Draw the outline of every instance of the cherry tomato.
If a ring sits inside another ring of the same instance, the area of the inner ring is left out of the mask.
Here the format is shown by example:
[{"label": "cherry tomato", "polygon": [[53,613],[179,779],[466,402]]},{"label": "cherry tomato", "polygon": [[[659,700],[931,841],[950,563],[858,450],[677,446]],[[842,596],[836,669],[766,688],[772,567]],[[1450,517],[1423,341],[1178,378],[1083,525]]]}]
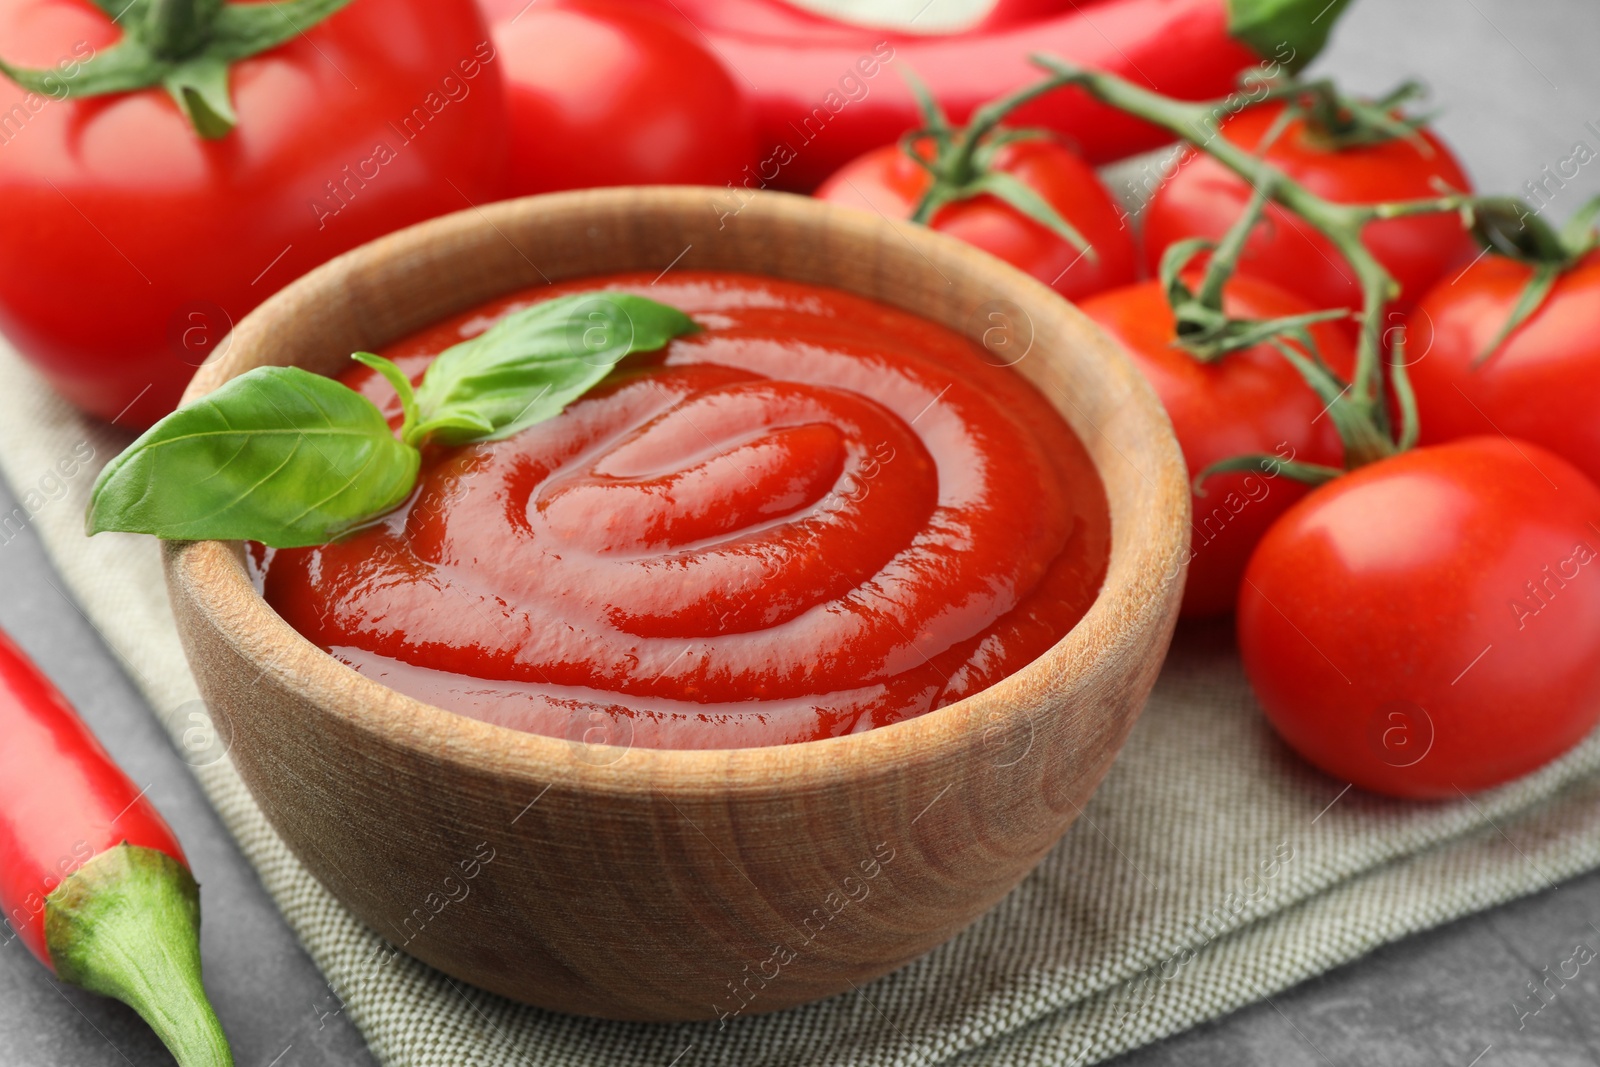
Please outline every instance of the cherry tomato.
[{"label": "cherry tomato", "polygon": [[503,56],[511,121],[513,192],[518,195],[587,187],[650,184],[725,184],[741,180],[744,168],[757,162],[754,120],[740,87],[718,60],[677,20],[655,11],[600,0],[574,0],[557,7],[535,6],[494,27],[495,41]]},{"label": "cherry tomato", "polygon": [[[1262,154],[1264,159],[1316,194],[1338,203],[1367,203],[1439,196],[1451,191],[1471,191],[1470,180],[1447,147],[1429,131],[1419,133],[1421,143],[1396,139],[1376,145],[1333,149],[1321,144],[1303,120],[1292,120]],[[1354,271],[1326,238],[1275,204],[1267,206],[1265,223],[1251,235],[1239,269],[1270,279],[1310,300],[1318,308],[1361,306],[1361,290]],[[1245,182],[1217,162],[1190,149],[1173,177],[1155,191],[1144,216],[1146,260],[1153,272],[1167,246],[1191,235],[1219,239],[1244,211],[1253,192]],[[1411,304],[1452,267],[1472,259],[1478,248],[1455,215],[1444,214],[1385,220],[1367,225],[1363,235],[1365,244],[1401,285],[1401,304]],[[1283,104],[1268,104],[1244,110],[1221,124],[1221,136],[1254,152],[1281,115]]]},{"label": "cherry tomato", "polygon": [[[200,140],[163,89],[65,101],[27,93],[0,77],[0,199],[7,211],[0,233],[0,329],[69,401],[102,418],[142,427],[173,408],[197,365],[215,351],[232,324],[287,282],[333,256],[399,227],[502,195],[505,168],[503,94],[492,44],[472,0],[359,0],[278,48],[233,65],[230,80],[239,125],[222,140]],[[77,0],[0,0],[0,55],[13,64],[42,68],[83,61],[117,43],[119,31],[102,11]]]},{"label": "cherry tomato", "polygon": [[[1255,453],[1335,467],[1343,463],[1343,448],[1332,420],[1321,413],[1324,405],[1294,367],[1271,345],[1256,346],[1205,364],[1175,345],[1175,320],[1160,282],[1152,280],[1103,293],[1084,302],[1081,309],[1124,347],[1160,397],[1172,422],[1192,477],[1219,460]],[[1208,479],[1193,503],[1193,526],[1182,612],[1187,617],[1218,615],[1234,610],[1244,569],[1256,545],[1273,521],[1306,493],[1306,486],[1279,475],[1252,472],[1219,474]],[[1224,291],[1224,311],[1237,318],[1265,319],[1310,311],[1305,301],[1256,278],[1236,274]],[[1348,375],[1355,358],[1346,330],[1325,323],[1311,329],[1320,354],[1340,375]],[[1197,288],[1199,275],[1188,280]]]},{"label": "cherry tomato", "polygon": [[[1092,259],[1057,234],[998,199],[986,195],[945,205],[933,216],[930,228],[963,240],[1023,270],[1073,300],[1137,279],[1137,255],[1128,222],[1089,165],[1062,145],[1043,139],[1014,142],[996,153],[992,169],[1012,176],[1038,194],[1080,232],[1097,254]],[[932,181],[927,171],[894,144],[868,152],[840,169],[816,190],[817,198],[864,208],[891,218],[909,219]]]},{"label": "cherry tomato", "polygon": [[1485,256],[1455,280],[1439,284],[1424,297],[1410,317],[1408,344],[1411,382],[1417,394],[1423,442],[1440,442],[1469,435],[1504,433],[1546,446],[1600,481],[1600,252],[1595,252],[1559,277],[1544,304],[1481,363],[1474,365],[1504,327],[1533,271],[1528,265],[1493,254]]},{"label": "cherry tomato", "polygon": [[1499,437],[1476,437],[1419,449],[1363,467],[1314,491],[1280,519],[1262,540],[1246,572],[1238,609],[1238,634],[1246,672],[1270,722],[1292,747],[1328,774],[1370,790],[1405,797],[1450,797],[1496,785],[1530,771],[1573,747],[1600,719],[1600,489],[1575,467],[1540,446]]}]

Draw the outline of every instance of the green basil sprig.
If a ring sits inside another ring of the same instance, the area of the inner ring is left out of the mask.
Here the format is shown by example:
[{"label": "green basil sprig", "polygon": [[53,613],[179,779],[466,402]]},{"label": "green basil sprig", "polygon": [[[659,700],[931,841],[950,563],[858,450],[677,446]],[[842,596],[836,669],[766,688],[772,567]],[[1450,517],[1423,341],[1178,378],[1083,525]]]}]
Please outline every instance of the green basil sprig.
[{"label": "green basil sprig", "polygon": [[448,349],[431,365],[416,395],[418,422],[407,439],[427,437],[444,444],[503,439],[554,416],[604,378],[616,362],[632,352],[656,351],[675,337],[698,328],[682,312],[644,298],[617,294],[578,294],[536,306],[531,312],[508,316],[477,337]]},{"label": "green basil sprig", "polygon": [[262,367],[235,378],[206,397],[167,416],[104,468],[94,488],[88,514],[89,533],[115,530],[154,534],[165,539],[255,539],[280,547],[314,545],[364,519],[384,512],[403,502],[415,483],[420,461],[418,449],[396,439],[382,413],[370,401],[338,382],[294,367]]},{"label": "green basil sprig", "polygon": [[126,531],[176,540],[247,539],[280,548],[322,544],[391,510],[407,498],[415,485],[424,443],[451,445],[503,439],[554,416],[602,380],[628,354],[659,349],[671,339],[700,329],[685,313],[631,293],[590,293],[557,298],[509,315],[483,334],[450,348],[434,360],[417,389],[394,363],[367,352],[352,357],[383,374],[400,396],[405,418],[398,439],[375,404],[338,382],[294,367],[257,367],[161,420],[104,468],[91,493],[87,532]]}]

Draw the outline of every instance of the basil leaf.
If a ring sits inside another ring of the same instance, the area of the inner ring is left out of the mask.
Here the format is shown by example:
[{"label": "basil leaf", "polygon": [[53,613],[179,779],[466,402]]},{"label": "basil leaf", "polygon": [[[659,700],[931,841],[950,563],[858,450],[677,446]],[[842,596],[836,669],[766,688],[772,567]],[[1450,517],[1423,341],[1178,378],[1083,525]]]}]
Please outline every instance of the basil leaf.
[{"label": "basil leaf", "polygon": [[478,337],[452,347],[435,359],[416,390],[395,363],[370,353],[356,353],[353,358],[380,373],[399,394],[405,418],[398,440],[378,407],[339,382],[292,367],[257,368],[231,381],[201,400],[166,417],[105,468],[92,490],[87,532],[120,531],[151,534],[167,540],[252,539],[278,548],[321,545],[403,503],[415,484],[421,462],[417,445],[428,440],[447,445],[501,439],[551,417],[607,376],[617,362],[631,353],[659,349],[673,338],[700,328],[680,310],[631,294],[602,292],[560,297],[509,316]]},{"label": "basil leaf", "polygon": [[700,329],[684,312],[642,297],[624,293],[604,292],[572,295],[545,302],[508,316],[481,335],[444,351],[429,368],[417,392],[418,423],[407,430],[406,439],[415,444],[427,438],[446,444],[503,439],[554,416],[605,377],[619,360],[632,353],[659,349],[673,338]]},{"label": "basil leaf", "polygon": [[382,376],[395,391],[402,406],[403,416],[403,433],[417,422],[417,406],[414,390],[409,379],[398,366],[386,358],[370,352],[356,352],[351,355],[353,360],[372,369]]},{"label": "basil leaf", "polygon": [[417,450],[396,439],[381,412],[371,402],[337,381],[293,367],[256,368],[232,380],[204,398],[165,417],[104,468],[93,489],[88,516],[89,534],[112,530],[150,534],[172,540],[249,539],[279,548],[318,545],[402,503],[415,483],[421,459]]}]

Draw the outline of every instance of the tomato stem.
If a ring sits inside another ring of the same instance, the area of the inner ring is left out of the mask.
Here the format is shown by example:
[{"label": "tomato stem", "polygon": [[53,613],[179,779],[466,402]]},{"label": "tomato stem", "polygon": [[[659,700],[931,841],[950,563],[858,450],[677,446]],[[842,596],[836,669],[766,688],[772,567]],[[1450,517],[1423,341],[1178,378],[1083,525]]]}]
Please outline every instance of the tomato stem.
[{"label": "tomato stem", "polygon": [[[1315,359],[1316,347],[1307,327],[1317,323],[1349,317],[1348,309],[1337,308],[1263,320],[1234,319],[1225,312],[1224,291],[1251,232],[1261,221],[1272,183],[1268,180],[1257,187],[1247,208],[1218,244],[1199,237],[1177,241],[1164,252],[1158,274],[1172,312],[1175,326],[1175,344],[1203,363],[1213,362],[1232,352],[1248,349],[1268,341],[1279,345],[1287,356],[1291,350],[1281,343],[1284,338],[1296,339]],[[1198,292],[1192,291],[1184,275],[1188,265],[1198,254],[1211,251]],[[1323,398],[1331,401],[1342,388]]]},{"label": "tomato stem", "polygon": [[1221,311],[1223,306],[1223,293],[1226,283],[1233,273],[1250,235],[1262,219],[1265,207],[1269,200],[1274,181],[1270,175],[1254,189],[1250,203],[1241,217],[1216,246],[1213,256],[1208,264],[1202,285],[1197,297],[1206,306]]},{"label": "tomato stem", "polygon": [[222,8],[222,0],[149,0],[143,12],[141,39],[154,54],[163,59],[174,60],[186,58],[199,50],[210,38],[213,24]]},{"label": "tomato stem", "polygon": [[13,66],[0,59],[0,72],[25,90],[58,99],[95,97],[133,92],[157,87],[165,89],[202,139],[227,137],[236,123],[228,85],[231,64],[283,45],[345,7],[352,0],[274,0],[270,3],[228,3],[218,0],[92,0],[105,14],[124,28],[123,39],[66,72],[52,68],[40,70]]},{"label": "tomato stem", "polygon": [[[973,113],[966,127],[960,131],[956,141],[956,152],[950,163],[952,178],[959,179],[964,177],[969,180],[973,175],[973,160],[980,144],[999,127],[1000,123],[1018,108],[1055,89],[1047,80],[1027,86],[983,105]],[[1041,138],[1051,136],[1047,131],[1036,131],[1033,136]]]},{"label": "tomato stem", "polygon": [[1285,94],[1296,99],[1292,109],[1305,117],[1309,134],[1319,143],[1334,151],[1354,147],[1375,145],[1402,139],[1413,145],[1422,156],[1433,157],[1435,148],[1419,131],[1434,115],[1405,116],[1396,113],[1405,103],[1426,95],[1426,88],[1416,81],[1406,81],[1379,100],[1369,101],[1345,96],[1330,78],[1302,83],[1289,82]]},{"label": "tomato stem", "polygon": [[1600,236],[1596,230],[1596,219],[1600,212],[1600,196],[1584,204],[1558,232],[1519,198],[1487,198],[1478,208],[1472,229],[1485,249],[1529,265],[1534,268],[1510,314],[1485,349],[1473,358],[1474,367],[1486,362],[1516,330],[1544,305],[1562,274],[1574,267],[1600,244]]},{"label": "tomato stem", "polygon": [[1318,464],[1283,460],[1275,456],[1262,454],[1233,457],[1213,463],[1193,477],[1192,486],[1194,496],[1203,498],[1208,495],[1203,485],[1213,476],[1233,472],[1258,472],[1274,477],[1281,475],[1304,484],[1316,486],[1333,480],[1345,472],[1339,469]]},{"label": "tomato stem", "polygon": [[1596,228],[1597,218],[1600,218],[1600,195],[1583,204],[1560,232],[1560,240],[1568,252],[1571,259],[1575,260],[1584,256],[1595,247],[1600,238]]},{"label": "tomato stem", "polygon": [[[909,68],[901,70],[923,113],[924,128],[907,133],[900,141],[901,150],[930,175],[931,183],[912,212],[911,221],[929,226],[939,210],[948,204],[985,195],[996,197],[1024,216],[1053,232],[1093,262],[1099,257],[1092,245],[1057,209],[1026,184],[992,167],[994,154],[1010,142],[1051,138],[1050,131],[1029,129],[1000,129],[1000,124],[1013,110],[1058,87],[1048,80],[1030,85],[977,108],[966,127],[954,128],[925,84]],[[929,158],[923,146],[931,142],[933,157]]]},{"label": "tomato stem", "polygon": [[1420,428],[1415,395],[1410,384],[1405,357],[1406,335],[1402,332],[1397,335],[1391,350],[1390,374],[1396,398],[1396,403],[1401,413],[1401,425],[1395,451],[1400,452],[1408,451],[1415,446],[1420,436]]},{"label": "tomato stem", "polygon": [[[1221,137],[1212,136],[1210,125],[1221,106],[1216,102],[1188,102],[1166,97],[1109,74],[1082,69],[1051,56],[1034,56],[1034,63],[1050,73],[1049,85],[1075,85],[1103,103],[1165,129],[1210,156],[1256,189],[1258,198],[1269,199],[1303,219],[1333,243],[1355,271],[1363,293],[1356,365],[1351,385],[1330,401],[1329,410],[1345,441],[1347,469],[1369,463],[1410,446],[1417,438],[1416,411],[1402,360],[1389,359],[1389,375],[1384,375],[1383,318],[1388,304],[1400,294],[1397,282],[1362,242],[1362,231],[1369,222],[1415,215],[1457,212],[1476,231],[1484,214],[1503,214],[1514,201],[1504,198],[1479,198],[1460,193],[1387,204],[1340,204],[1318,196],[1257,155]],[[1393,428],[1385,390],[1393,386],[1402,424]],[[1548,244],[1548,236],[1531,231],[1532,240]],[[1403,353],[1403,343],[1395,346],[1396,353]]]}]

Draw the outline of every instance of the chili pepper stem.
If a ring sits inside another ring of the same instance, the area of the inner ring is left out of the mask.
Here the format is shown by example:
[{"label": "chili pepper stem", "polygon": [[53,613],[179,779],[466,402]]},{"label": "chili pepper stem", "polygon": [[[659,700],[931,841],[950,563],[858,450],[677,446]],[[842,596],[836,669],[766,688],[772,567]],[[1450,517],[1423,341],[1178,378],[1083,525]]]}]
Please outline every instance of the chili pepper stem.
[{"label": "chili pepper stem", "polygon": [[200,982],[198,887],[189,871],[174,859],[156,850],[121,844],[94,857],[66,879],[46,900],[45,937],[57,975],[64,981],[126,1003],[144,1018],[183,1067],[231,1067],[233,1059],[224,1033]]},{"label": "chili pepper stem", "polygon": [[1227,0],[1229,34],[1248,45],[1261,57],[1281,57],[1281,49],[1288,46],[1290,53],[1283,63],[1292,71],[1300,69],[1322,50],[1332,27],[1350,0]]}]

